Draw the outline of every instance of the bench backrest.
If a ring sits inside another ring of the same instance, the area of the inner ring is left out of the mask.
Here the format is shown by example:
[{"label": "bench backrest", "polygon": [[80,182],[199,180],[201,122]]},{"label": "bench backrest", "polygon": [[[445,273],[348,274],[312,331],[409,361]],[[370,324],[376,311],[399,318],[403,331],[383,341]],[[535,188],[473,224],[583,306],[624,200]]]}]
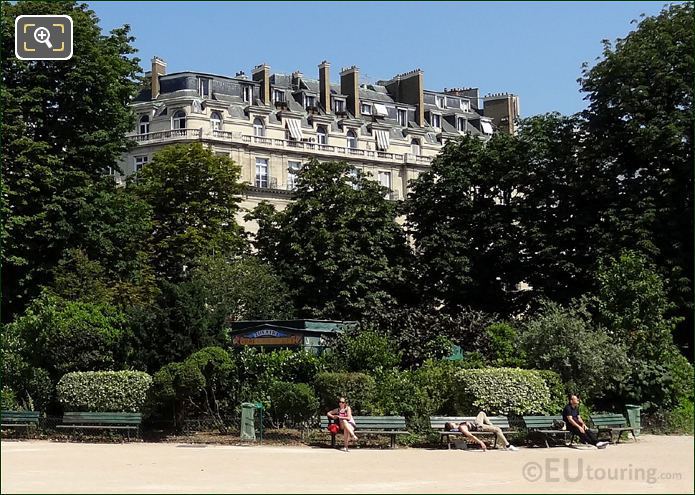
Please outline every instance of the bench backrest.
[{"label": "bench backrest", "polygon": [[613,426],[622,427],[627,424],[626,418],[620,414],[599,414],[595,415],[591,415],[590,417],[593,424],[597,427],[603,426],[608,427]]},{"label": "bench backrest", "polygon": [[553,420],[563,421],[562,415],[556,415],[554,416],[523,416],[522,418],[525,424],[528,429],[552,429]]},{"label": "bench backrest", "polygon": [[1,411],[1,419],[3,423],[24,423],[29,422],[38,423],[40,413],[37,411]]},{"label": "bench backrest", "polygon": [[78,424],[89,425],[114,424],[139,425],[142,420],[142,413],[120,412],[65,412],[63,416],[63,424]]},{"label": "bench backrest", "polygon": [[[405,430],[406,426],[405,417],[401,416],[352,416],[357,426],[357,430]],[[321,416],[321,420],[320,425],[321,429],[326,429],[333,420],[329,420],[327,416]]]},{"label": "bench backrest", "polygon": [[[473,422],[474,424],[476,418],[474,416],[464,417],[434,416],[430,416],[430,427],[434,430],[443,430],[446,422],[458,423],[466,421]],[[509,429],[510,427],[508,419],[506,416],[489,416],[488,418],[493,425],[503,429]]]}]

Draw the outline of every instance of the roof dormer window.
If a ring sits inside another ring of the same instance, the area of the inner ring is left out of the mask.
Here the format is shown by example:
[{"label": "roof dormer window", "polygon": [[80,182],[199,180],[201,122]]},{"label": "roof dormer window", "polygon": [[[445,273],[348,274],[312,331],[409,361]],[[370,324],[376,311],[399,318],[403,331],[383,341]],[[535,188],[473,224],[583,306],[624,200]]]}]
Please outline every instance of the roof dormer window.
[{"label": "roof dormer window", "polygon": [[273,101],[276,102],[285,102],[285,92],[282,90],[277,89],[273,91]]},{"label": "roof dormer window", "polygon": [[445,108],[446,106],[446,98],[443,96],[436,95],[435,98],[436,106],[439,108]]},{"label": "roof dormer window", "polygon": [[211,98],[211,79],[209,78],[200,77],[198,80],[198,84],[199,96],[206,98]]},{"label": "roof dormer window", "polygon": [[253,97],[253,87],[250,85],[243,85],[242,88],[242,95],[244,102],[251,103],[252,103]]},{"label": "roof dormer window", "polygon": [[440,114],[430,113],[430,125],[435,128],[441,128],[441,116]]},{"label": "roof dormer window", "polygon": [[466,119],[463,117],[457,117],[456,120],[456,124],[457,130],[461,132],[465,132],[466,128]]},{"label": "roof dormer window", "polygon": [[361,113],[364,115],[371,115],[372,113],[372,105],[367,103],[363,103],[361,106]]}]

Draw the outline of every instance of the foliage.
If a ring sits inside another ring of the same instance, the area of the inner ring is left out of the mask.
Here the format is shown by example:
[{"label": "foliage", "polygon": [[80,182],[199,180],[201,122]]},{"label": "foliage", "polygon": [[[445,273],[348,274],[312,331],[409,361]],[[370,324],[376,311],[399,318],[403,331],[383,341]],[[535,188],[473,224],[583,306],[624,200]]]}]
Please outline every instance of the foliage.
[{"label": "foliage", "polygon": [[300,316],[348,320],[359,318],[366,309],[381,306],[394,298],[391,293],[401,280],[403,263],[407,255],[407,247],[402,229],[396,221],[396,204],[384,198],[386,190],[375,181],[367,178],[353,166],[343,162],[322,163],[311,161],[305,165],[299,174],[294,199],[285,210],[278,212],[269,204],[263,202],[246,218],[257,222],[260,227],[253,242],[262,258],[274,267],[289,287]]},{"label": "foliage", "polygon": [[191,284],[201,286],[204,293],[206,308],[221,325],[225,322],[241,320],[267,320],[292,318],[293,309],[287,295],[288,289],[268,265],[251,256],[234,259],[226,259],[221,256],[206,256],[196,261],[190,276]]},{"label": "foliage", "polygon": [[623,344],[630,350],[631,356],[639,359],[654,360],[661,360],[673,347],[672,333],[679,319],[666,316],[675,306],[668,301],[662,278],[649,265],[645,257],[633,252],[622,252],[618,260],[612,258],[606,263],[602,264],[598,274],[599,287],[598,306],[598,313],[610,336],[616,341]]},{"label": "foliage", "polygon": [[[129,144],[126,135],[134,126],[134,118],[129,104],[136,91],[139,59],[133,57],[132,39],[127,26],[114,29],[108,34],[102,33],[95,13],[85,4],[65,1],[49,4],[26,2],[3,2],[1,11],[2,66],[3,82],[0,93],[3,104],[2,126],[3,184],[0,239],[2,243],[2,316],[4,321],[11,321],[40,293],[40,286],[47,282],[64,249],[79,246],[83,219],[80,213],[97,191],[110,188],[111,179],[103,180],[102,176],[109,167],[117,168],[118,160]],[[14,20],[21,15],[67,14],[73,19],[74,51],[71,59],[57,63],[22,61],[15,57]]]},{"label": "foliage", "polygon": [[693,400],[684,399],[673,410],[666,412],[666,420],[669,430],[682,434],[693,435],[693,433],[695,422],[695,410]]},{"label": "foliage", "polygon": [[[590,138],[585,144],[612,183],[611,201],[603,213],[611,237],[625,247],[634,246],[652,255],[659,271],[668,283],[669,297],[676,302],[682,315],[692,314],[693,237],[693,216],[687,213],[693,211],[693,86],[695,35],[692,24],[694,14],[692,1],[666,5],[659,15],[643,18],[633,32],[613,43],[605,40],[602,60],[592,67],[585,66],[580,83],[589,107],[584,113]],[[689,325],[684,326],[692,343],[692,319]]]},{"label": "foliage", "polygon": [[460,370],[457,374],[458,383],[456,389],[457,408],[459,413],[465,415],[475,415],[481,410],[491,415],[557,414],[557,410],[552,410],[553,405],[550,396],[550,391],[543,378],[535,370],[524,370],[516,368],[487,368],[479,369]]},{"label": "foliage", "polygon": [[10,411],[18,410],[18,406],[14,392],[8,387],[4,386],[1,391],[1,406],[3,411],[7,410]]},{"label": "foliage", "polygon": [[357,329],[351,331],[347,331],[337,337],[335,343],[331,346],[334,369],[355,372],[361,372],[376,373],[396,367],[401,361],[400,356],[387,336],[377,332],[368,330],[361,331]]},{"label": "foliage", "polygon": [[274,382],[269,390],[269,395],[271,407],[270,411],[275,420],[284,424],[289,423],[296,425],[305,425],[317,415],[319,405],[319,401],[311,387],[304,383],[280,382]]},{"label": "foliage", "polygon": [[416,367],[428,359],[439,359],[451,355],[453,344],[459,345],[467,352],[479,351],[483,346],[484,329],[495,322],[495,318],[483,312],[467,308],[456,308],[451,314],[431,304],[426,305],[391,307],[369,313],[362,324],[366,328],[373,328],[386,335],[396,346],[401,356],[401,366],[405,368]]},{"label": "foliage", "polygon": [[100,372],[76,372],[68,373],[61,378],[56,387],[57,397],[67,411],[112,412],[141,412],[149,389],[152,384],[152,377],[146,373],[137,371],[104,371]]},{"label": "foliage", "polygon": [[226,351],[219,347],[210,346],[195,352],[181,362],[170,363],[164,366],[154,375],[152,391],[148,399],[148,413],[152,416],[169,416],[169,412],[173,412],[175,427],[181,427],[188,416],[204,414],[212,418],[221,433],[226,433],[226,427],[222,416],[234,408],[232,393],[234,389],[235,365]]},{"label": "foliage", "polygon": [[240,194],[244,189],[240,181],[240,168],[229,157],[216,155],[200,143],[168,146],[155,153],[153,159],[137,175],[136,181],[131,184],[135,196],[145,201],[153,212],[153,258],[157,274],[171,281],[180,281],[196,259],[207,254],[234,255],[242,252],[247,248],[243,230],[234,219],[239,210]]},{"label": "foliage", "polygon": [[516,367],[523,366],[524,362],[524,358],[523,351],[520,347],[519,336],[517,330],[511,325],[507,323],[496,323],[487,327],[484,331],[484,341],[482,353],[486,356],[487,360],[492,366],[499,367]]},{"label": "foliage", "polygon": [[345,397],[352,409],[354,415],[370,414],[376,389],[376,384],[375,380],[372,376],[362,373],[344,373],[324,372],[317,375],[315,379],[315,385],[322,410],[328,411],[337,407],[338,397]]},{"label": "foliage", "polygon": [[8,326],[10,332],[16,333],[27,345],[25,353],[30,365],[46,369],[54,381],[64,374],[73,371],[111,370],[120,366],[125,362],[128,349],[124,344],[127,330],[124,315],[110,305],[66,301],[51,295],[45,294],[35,300],[22,316]]},{"label": "foliage", "polygon": [[587,307],[587,301],[581,300],[568,307],[563,307],[555,303],[547,301],[541,303],[540,311],[525,322],[521,335],[521,341],[529,365],[537,369],[548,369],[557,372],[567,389],[586,397],[591,397],[600,392],[606,383],[613,380],[617,382],[621,381],[627,366],[627,354],[624,347],[613,342],[601,328],[594,328]]}]

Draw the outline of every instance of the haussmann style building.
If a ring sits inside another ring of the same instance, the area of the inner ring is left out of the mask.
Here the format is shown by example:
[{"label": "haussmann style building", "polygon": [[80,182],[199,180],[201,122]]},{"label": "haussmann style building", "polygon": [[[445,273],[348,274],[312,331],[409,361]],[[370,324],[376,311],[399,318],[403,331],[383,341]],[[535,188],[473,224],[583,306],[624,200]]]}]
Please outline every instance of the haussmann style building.
[{"label": "haussmann style building", "polygon": [[[324,60],[318,67],[318,79],[309,78],[297,71],[289,75],[272,73],[268,65],[263,64],[254,68],[249,79],[242,71],[231,77],[195,72],[166,73],[166,63],[155,56],[149,76],[152,85],[140,93],[132,103],[137,119],[132,138],[137,144],[122,160],[120,166],[125,176],[116,175],[116,180],[122,182],[148,162],[156,151],[169,144],[201,142],[218,154],[228,156],[241,166],[241,178],[248,186],[241,204],[242,209],[251,209],[264,199],[282,210],[291,199],[297,175],[304,163],[313,158],[323,161],[346,161],[372,176],[390,191],[388,197],[394,200],[403,199],[408,191],[408,182],[429,168],[432,160],[448,141],[469,134],[487,140],[495,132],[514,133],[519,110],[518,96],[505,93],[480,97],[478,88],[459,88],[434,91],[425,89],[423,70],[417,69],[374,84],[360,84],[359,68],[354,66],[341,70],[338,83],[331,80],[330,64]],[[253,232],[257,226],[246,223],[246,228]]]}]

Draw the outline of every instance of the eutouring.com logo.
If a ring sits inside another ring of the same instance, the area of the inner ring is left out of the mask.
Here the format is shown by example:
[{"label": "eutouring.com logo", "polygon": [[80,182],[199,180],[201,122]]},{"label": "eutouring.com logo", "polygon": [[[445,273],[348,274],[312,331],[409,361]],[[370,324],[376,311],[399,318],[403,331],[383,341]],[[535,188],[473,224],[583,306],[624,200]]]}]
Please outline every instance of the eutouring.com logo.
[{"label": "eutouring.com logo", "polygon": [[655,468],[636,467],[631,464],[621,467],[607,467],[603,466],[595,467],[585,463],[583,459],[549,458],[542,462],[527,462],[522,469],[523,478],[531,482],[577,482],[590,480],[605,481],[636,481],[654,484],[661,480],[682,480],[682,473],[674,472],[660,472]]}]

